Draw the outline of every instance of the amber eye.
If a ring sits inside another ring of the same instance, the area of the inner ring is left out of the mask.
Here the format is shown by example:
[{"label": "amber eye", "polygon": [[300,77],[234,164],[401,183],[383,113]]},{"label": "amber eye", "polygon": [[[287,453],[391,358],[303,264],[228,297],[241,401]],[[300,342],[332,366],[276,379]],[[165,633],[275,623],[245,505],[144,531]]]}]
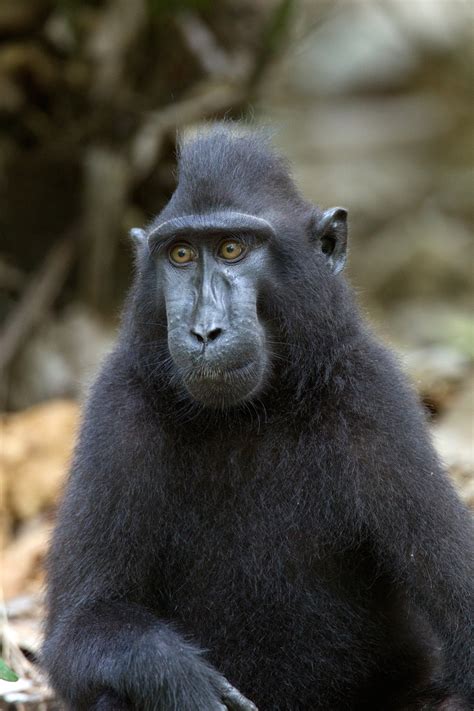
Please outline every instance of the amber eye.
[{"label": "amber eye", "polygon": [[245,246],[240,242],[236,240],[230,239],[224,241],[219,245],[218,254],[219,257],[228,261],[235,261],[243,255],[245,251]]},{"label": "amber eye", "polygon": [[178,265],[182,265],[187,264],[196,259],[196,253],[189,245],[185,244],[178,244],[171,248],[169,254],[170,260],[174,263]]}]

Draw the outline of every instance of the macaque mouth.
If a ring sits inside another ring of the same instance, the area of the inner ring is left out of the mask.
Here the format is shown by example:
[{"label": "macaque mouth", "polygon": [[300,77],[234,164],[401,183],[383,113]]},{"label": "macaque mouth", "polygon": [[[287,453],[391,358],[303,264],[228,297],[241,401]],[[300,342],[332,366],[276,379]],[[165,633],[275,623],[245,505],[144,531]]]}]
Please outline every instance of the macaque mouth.
[{"label": "macaque mouth", "polygon": [[238,365],[222,363],[218,365],[202,363],[187,370],[183,375],[183,382],[192,397],[203,404],[211,407],[236,404],[251,397],[260,387],[262,380],[262,368],[258,360],[247,360]]},{"label": "macaque mouth", "polygon": [[219,366],[203,363],[193,368],[187,375],[186,381],[200,381],[204,380],[221,382],[225,384],[233,379],[238,377],[243,379],[247,376],[254,374],[257,369],[256,362],[249,360],[237,366],[224,364]]}]

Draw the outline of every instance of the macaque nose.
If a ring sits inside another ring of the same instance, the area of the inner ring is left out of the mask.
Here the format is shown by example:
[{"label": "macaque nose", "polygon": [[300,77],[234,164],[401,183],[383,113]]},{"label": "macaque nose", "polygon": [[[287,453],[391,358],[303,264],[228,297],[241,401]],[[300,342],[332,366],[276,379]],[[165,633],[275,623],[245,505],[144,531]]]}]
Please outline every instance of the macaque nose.
[{"label": "macaque nose", "polygon": [[223,332],[223,328],[217,328],[207,329],[203,327],[196,327],[191,330],[191,334],[197,339],[199,343],[206,344],[210,342],[215,341]]}]

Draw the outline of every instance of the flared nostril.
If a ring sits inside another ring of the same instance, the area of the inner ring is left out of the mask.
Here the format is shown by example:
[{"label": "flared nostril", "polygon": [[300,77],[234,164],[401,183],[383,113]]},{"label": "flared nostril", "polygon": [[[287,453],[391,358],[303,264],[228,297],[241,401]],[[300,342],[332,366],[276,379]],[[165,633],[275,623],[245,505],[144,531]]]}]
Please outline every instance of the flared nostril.
[{"label": "flared nostril", "polygon": [[208,332],[207,337],[208,341],[213,341],[217,339],[221,334],[223,329],[219,328],[215,328]]},{"label": "flared nostril", "polygon": [[198,332],[194,330],[191,330],[191,334],[201,343],[203,343],[205,342],[205,338]]},{"label": "flared nostril", "polygon": [[199,329],[191,329],[191,334],[199,341],[197,342],[205,344],[215,340],[222,334],[223,330],[220,328],[215,328],[208,331]]}]

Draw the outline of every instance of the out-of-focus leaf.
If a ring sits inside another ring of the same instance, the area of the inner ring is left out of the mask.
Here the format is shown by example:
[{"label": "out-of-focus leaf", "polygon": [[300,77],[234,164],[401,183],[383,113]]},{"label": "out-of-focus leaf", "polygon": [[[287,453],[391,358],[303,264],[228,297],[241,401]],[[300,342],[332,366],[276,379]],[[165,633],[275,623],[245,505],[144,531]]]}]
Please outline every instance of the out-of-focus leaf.
[{"label": "out-of-focus leaf", "polygon": [[15,673],[5,662],[1,657],[0,660],[0,679],[7,681],[14,682],[18,681],[19,677]]},{"label": "out-of-focus leaf", "polygon": [[209,9],[213,4],[214,0],[147,0],[150,15],[154,17],[159,17],[166,14],[173,13],[188,9],[197,11]]},{"label": "out-of-focus leaf", "polygon": [[249,83],[252,85],[258,81],[264,69],[275,54],[276,54],[283,42],[290,24],[290,20],[294,7],[294,0],[281,0],[274,10],[264,30],[261,42],[260,51],[256,58],[254,70]]}]

